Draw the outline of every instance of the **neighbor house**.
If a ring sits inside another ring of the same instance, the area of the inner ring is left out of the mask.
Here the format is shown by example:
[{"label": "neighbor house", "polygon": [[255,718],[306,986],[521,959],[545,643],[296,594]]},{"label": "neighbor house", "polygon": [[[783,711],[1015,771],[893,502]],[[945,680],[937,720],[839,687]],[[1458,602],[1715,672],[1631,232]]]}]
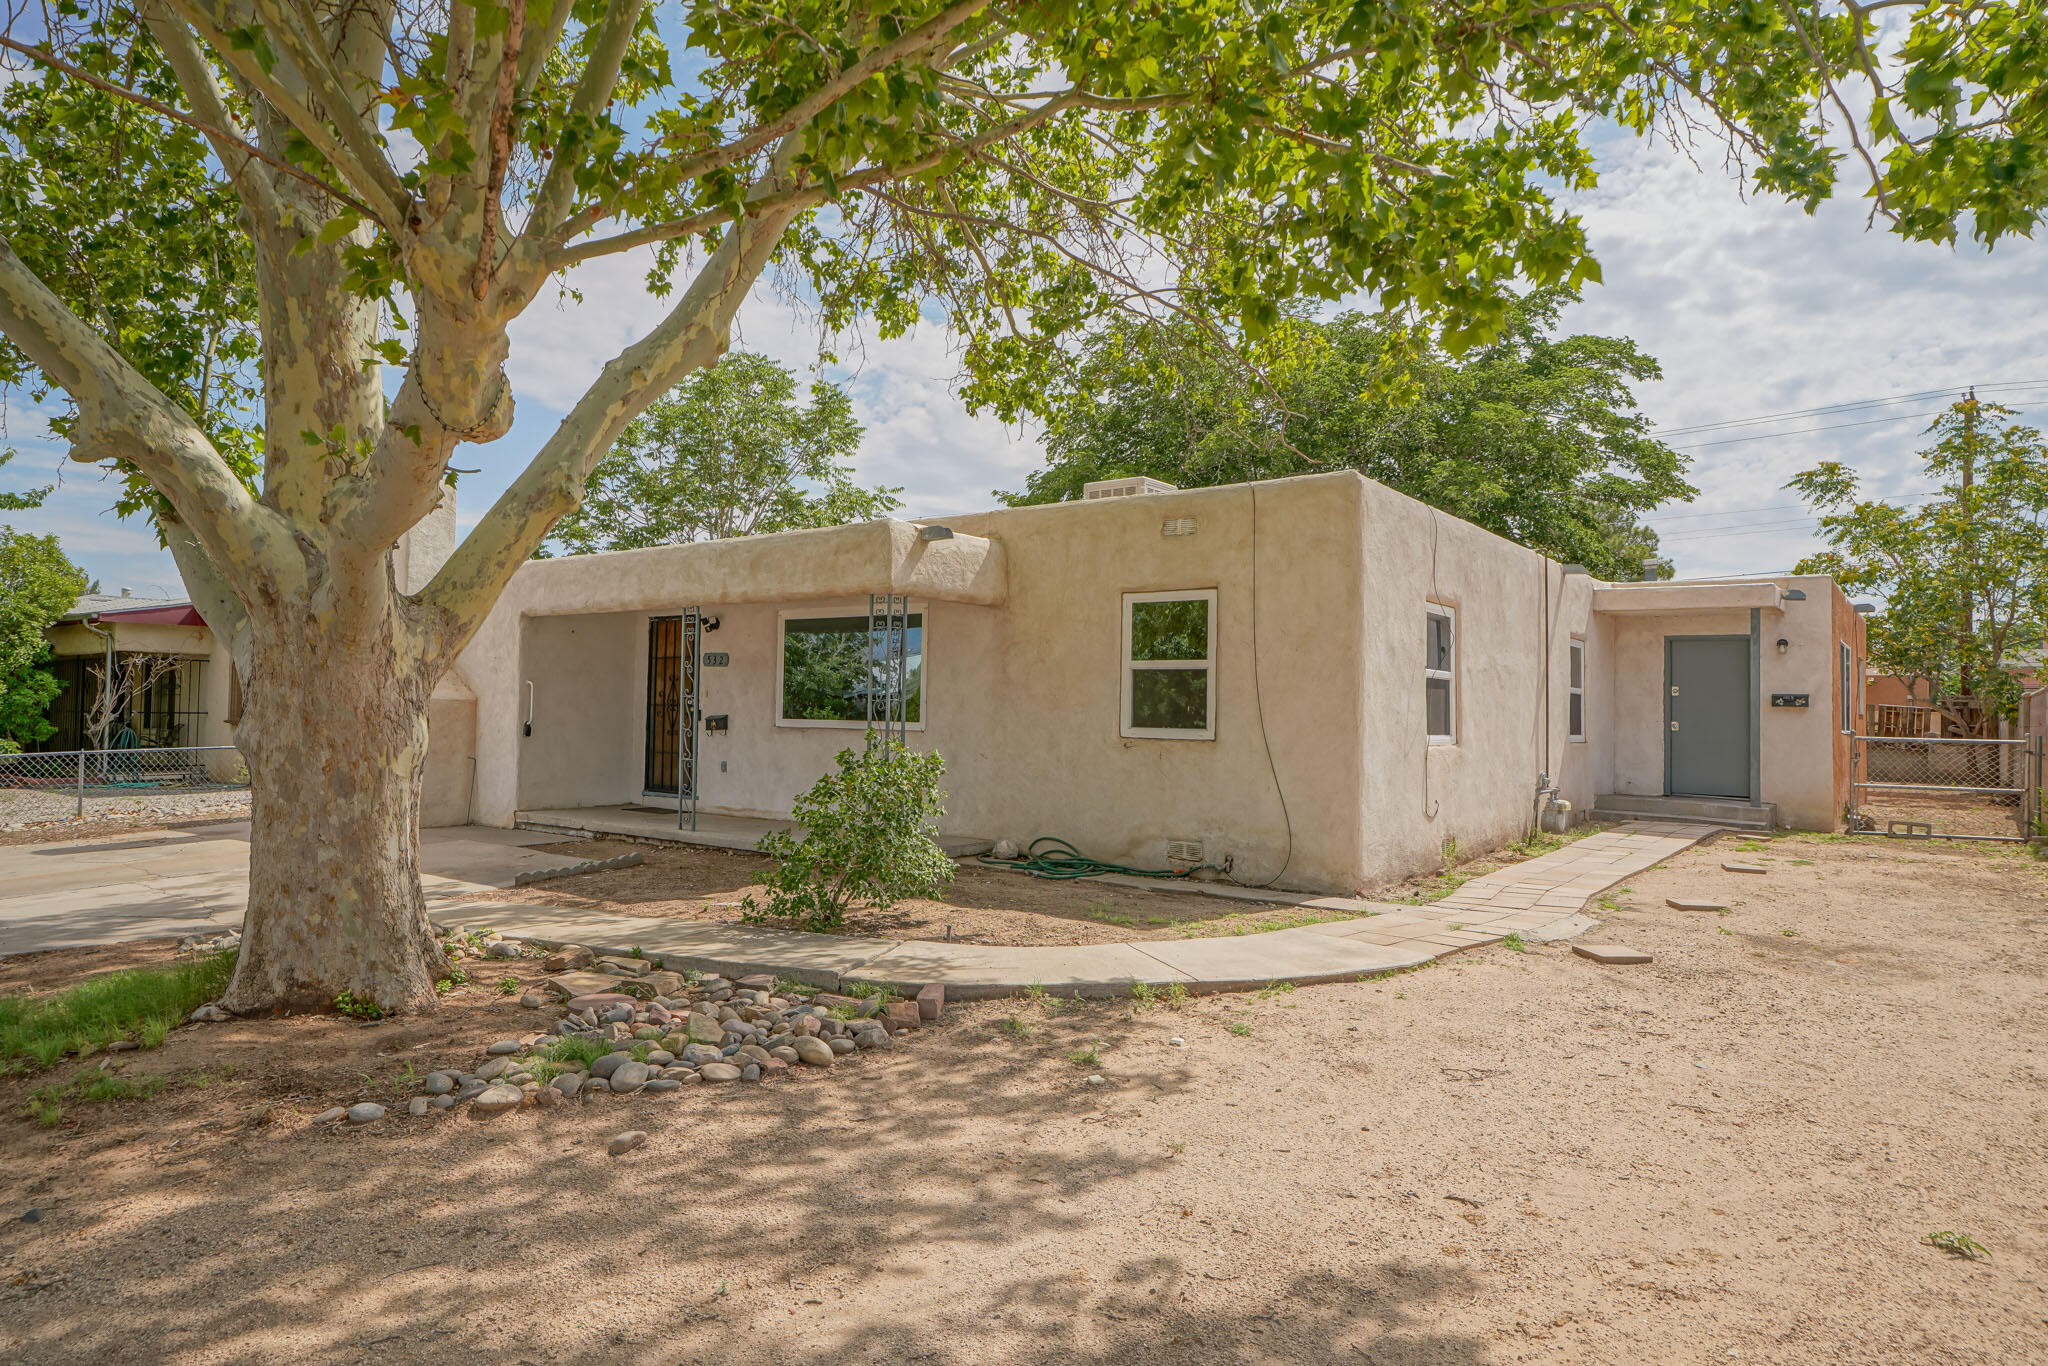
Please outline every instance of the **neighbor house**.
[{"label": "neighbor house", "polygon": [[1836,829],[1849,803],[1849,738],[1860,712],[1864,623],[1828,577],[1608,584],[1359,476],[1342,472],[1185,492],[1142,479],[1091,486],[1081,501],[529,562],[521,568],[435,698],[426,784],[429,820],[665,835],[694,820],[731,831],[776,818],[869,729],[871,715],[898,713],[909,745],[944,753],[947,832],[987,840],[1058,836],[1092,855],[1144,867],[1209,865],[1244,883],[1348,892],[1436,866],[1447,848],[1481,850],[1599,812]]},{"label": "neighbor house", "polygon": [[[124,589],[118,594],[85,594],[45,632],[53,657],[48,668],[65,685],[46,711],[55,733],[27,747],[39,751],[71,751],[110,746],[125,728],[140,748],[171,748],[232,745],[240,693],[228,655],[188,598],[137,598]],[[101,704],[108,678],[117,681],[110,704]]]}]

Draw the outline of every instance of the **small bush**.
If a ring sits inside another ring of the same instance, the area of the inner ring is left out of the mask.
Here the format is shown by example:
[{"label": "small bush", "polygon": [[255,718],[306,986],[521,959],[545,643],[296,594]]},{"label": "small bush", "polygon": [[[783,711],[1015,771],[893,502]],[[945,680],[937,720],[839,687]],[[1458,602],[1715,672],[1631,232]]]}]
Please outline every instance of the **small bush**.
[{"label": "small bush", "polygon": [[334,999],[334,1007],[341,1014],[364,1020],[380,1020],[384,1013],[380,1005],[370,998],[345,990]]},{"label": "small bush", "polygon": [[802,834],[776,830],[762,840],[758,848],[778,861],[765,880],[769,902],[763,908],[750,896],[743,900],[743,919],[755,923],[773,920],[818,933],[838,930],[853,907],[885,910],[904,897],[937,894],[953,876],[953,863],[931,836],[942,810],[939,780],[945,765],[937,753],[913,753],[896,741],[875,742],[862,752],[847,750],[837,755],[837,772],[826,775],[794,803],[793,814]]},{"label": "small bush", "polygon": [[67,989],[41,996],[0,996],[0,1060],[28,1059],[41,1068],[53,1065],[69,1051],[84,1055],[118,1039],[133,1038],[144,1047],[156,1047],[194,1008],[220,996],[233,972],[235,955],[232,951],[183,959],[163,966],[136,968],[104,974]]}]

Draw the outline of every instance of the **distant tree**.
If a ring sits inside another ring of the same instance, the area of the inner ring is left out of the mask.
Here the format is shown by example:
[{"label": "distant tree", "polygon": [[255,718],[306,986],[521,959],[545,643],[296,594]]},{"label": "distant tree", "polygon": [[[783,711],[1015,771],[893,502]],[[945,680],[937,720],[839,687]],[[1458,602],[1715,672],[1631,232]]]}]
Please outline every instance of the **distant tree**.
[{"label": "distant tree", "polygon": [[71,606],[86,586],[86,576],[66,558],[55,536],[18,533],[12,527],[0,526],[0,749],[10,751],[47,737],[55,730],[44,715],[64,685],[42,666],[51,656],[44,633]]},{"label": "distant tree", "polygon": [[1031,476],[1023,493],[998,495],[1014,505],[1077,498],[1090,480],[1146,474],[1186,488],[1350,468],[1439,508],[1605,577],[1634,579],[1658,542],[1639,514],[1694,490],[1681,478],[1686,459],[1650,435],[1648,421],[1636,408],[1631,385],[1660,377],[1657,363],[1626,339],[1587,335],[1551,336],[1567,292],[1545,289],[1516,300],[1498,337],[1457,359],[1378,318],[1351,313],[1325,324],[1298,318],[1271,344],[1265,382],[1190,329],[1115,329],[1094,343],[1048,427],[1049,466]]},{"label": "distant tree", "polygon": [[[9,511],[34,509],[41,506],[54,486],[46,485],[41,487],[17,492],[0,492],[0,510]],[[0,467],[10,463],[18,453],[12,449],[0,450]]]},{"label": "distant tree", "polygon": [[570,553],[621,550],[831,525],[874,518],[900,506],[894,488],[863,489],[854,482],[849,461],[858,451],[862,432],[844,390],[822,382],[811,385],[808,405],[798,401],[795,375],[767,356],[739,351],[683,380],[670,396],[654,401],[623,433],[589,480],[581,507],[557,523],[553,539]]},{"label": "distant tree", "polygon": [[2038,430],[2013,423],[2014,411],[1967,397],[1930,424],[1938,442],[1919,453],[1926,474],[1942,482],[1935,498],[1911,508],[1858,499],[1858,476],[1837,461],[1801,473],[1786,485],[1823,512],[1819,532],[1832,548],[1799,563],[1797,573],[1830,573],[1847,591],[1878,594],[1886,604],[1870,623],[1869,660],[1878,669],[1903,676],[1966,733],[1993,733],[1997,717],[2015,718],[2021,685],[2008,666],[2041,650],[2048,635],[2048,445]]}]

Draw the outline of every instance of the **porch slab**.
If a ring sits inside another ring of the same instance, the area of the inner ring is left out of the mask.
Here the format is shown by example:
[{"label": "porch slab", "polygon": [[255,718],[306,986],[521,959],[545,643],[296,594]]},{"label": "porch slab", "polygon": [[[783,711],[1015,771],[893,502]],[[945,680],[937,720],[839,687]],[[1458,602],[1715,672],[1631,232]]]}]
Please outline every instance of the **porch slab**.
[{"label": "porch slab", "polygon": [[[609,835],[663,843],[684,844],[753,852],[767,833],[796,829],[792,821],[700,811],[694,828],[678,828],[675,810],[620,804],[607,806],[523,810],[514,814],[517,828],[524,831],[544,831],[575,838]],[[957,859],[978,856],[992,849],[995,841],[980,836],[942,833],[936,840],[949,856]]]}]

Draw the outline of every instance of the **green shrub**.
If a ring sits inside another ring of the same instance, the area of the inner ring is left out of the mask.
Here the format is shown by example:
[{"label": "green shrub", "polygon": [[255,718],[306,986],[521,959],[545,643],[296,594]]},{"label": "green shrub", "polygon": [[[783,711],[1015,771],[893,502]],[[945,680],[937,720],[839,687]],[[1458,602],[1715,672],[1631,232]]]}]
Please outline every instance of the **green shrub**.
[{"label": "green shrub", "polygon": [[793,814],[802,834],[776,830],[761,841],[758,849],[778,860],[775,869],[764,879],[769,901],[763,908],[750,896],[743,900],[743,918],[750,922],[780,921],[804,930],[827,932],[840,928],[848,911],[856,907],[886,909],[904,897],[937,894],[952,877],[954,865],[931,835],[942,809],[939,781],[945,765],[937,753],[914,753],[895,741],[873,743],[864,751],[843,750],[837,757],[837,772],[826,775],[794,803]]}]

